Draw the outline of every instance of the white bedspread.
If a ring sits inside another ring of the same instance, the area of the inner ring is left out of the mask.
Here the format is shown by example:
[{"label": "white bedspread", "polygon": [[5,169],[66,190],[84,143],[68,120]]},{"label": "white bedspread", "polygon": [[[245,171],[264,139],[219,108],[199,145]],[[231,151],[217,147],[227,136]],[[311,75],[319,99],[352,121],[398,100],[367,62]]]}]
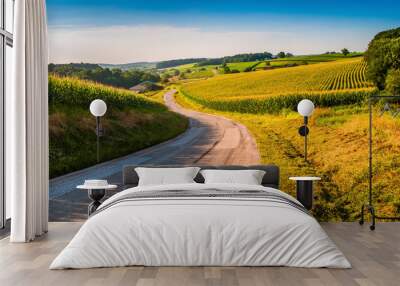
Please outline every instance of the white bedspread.
[{"label": "white bedspread", "polygon": [[278,190],[261,186],[208,184],[187,184],[181,185],[152,186],[131,188],[111,197],[99,207],[105,209],[88,219],[68,245],[51,264],[50,269],[104,267],[135,265],[156,266],[278,266],[351,268],[350,264],[314,218],[290,205],[258,199],[234,198],[156,198],[144,200],[123,201],[110,206],[112,202],[131,192],[174,190],[202,190],[206,188],[214,188],[231,190],[263,190],[284,195],[294,201],[295,199]]}]

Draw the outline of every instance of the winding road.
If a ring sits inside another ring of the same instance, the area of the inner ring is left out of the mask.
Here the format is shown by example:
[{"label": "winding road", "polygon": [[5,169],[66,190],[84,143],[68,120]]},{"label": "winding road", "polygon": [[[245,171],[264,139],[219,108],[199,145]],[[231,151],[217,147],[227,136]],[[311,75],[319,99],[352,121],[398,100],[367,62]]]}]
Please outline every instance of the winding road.
[{"label": "winding road", "polygon": [[191,133],[195,136],[184,136],[187,142],[181,146],[180,152],[176,158],[177,163],[171,158],[174,163],[181,164],[208,164],[212,165],[237,164],[247,165],[259,163],[260,158],[255,141],[248,131],[246,127],[223,117],[203,113],[191,110],[185,109],[176,103],[174,99],[175,89],[166,93],[164,97],[165,103],[170,110],[184,115],[190,119],[190,127],[187,133]]},{"label": "winding road", "polygon": [[89,201],[85,192],[74,188],[88,178],[106,178],[110,183],[122,184],[122,167],[129,164],[154,165],[165,165],[169,164],[186,165],[190,164],[209,165],[239,164],[243,165],[258,164],[261,159],[254,139],[244,126],[223,117],[203,113],[183,108],[175,102],[174,95],[177,91],[171,90],[164,95],[165,104],[171,110],[189,118],[190,124],[189,129],[176,138],[126,156],[106,162],[50,180],[50,204],[49,211],[50,221],[73,221],[86,219],[86,209]]}]

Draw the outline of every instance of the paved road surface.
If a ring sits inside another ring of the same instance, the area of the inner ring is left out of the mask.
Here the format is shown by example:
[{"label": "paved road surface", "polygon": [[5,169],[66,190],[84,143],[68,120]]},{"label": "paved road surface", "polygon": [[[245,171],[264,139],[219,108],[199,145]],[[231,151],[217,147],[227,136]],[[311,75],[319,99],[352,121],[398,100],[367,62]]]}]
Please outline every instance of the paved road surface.
[{"label": "paved road surface", "polygon": [[[85,179],[96,178],[106,178],[111,183],[121,184],[122,178],[121,170],[124,165],[131,164],[208,164],[212,165],[219,164],[259,164],[260,158],[255,141],[244,126],[222,117],[202,113],[191,110],[184,109],[175,102],[174,97],[175,91],[168,91],[164,97],[165,102],[169,109],[186,116],[190,119],[190,126],[186,132],[175,138],[160,144],[140,151],[127,156],[93,166],[89,168],[50,180],[50,221],[73,221],[86,219],[86,211],[89,200],[85,191],[75,189],[76,185],[81,184]],[[113,191],[109,191],[108,195],[112,195]]]}]

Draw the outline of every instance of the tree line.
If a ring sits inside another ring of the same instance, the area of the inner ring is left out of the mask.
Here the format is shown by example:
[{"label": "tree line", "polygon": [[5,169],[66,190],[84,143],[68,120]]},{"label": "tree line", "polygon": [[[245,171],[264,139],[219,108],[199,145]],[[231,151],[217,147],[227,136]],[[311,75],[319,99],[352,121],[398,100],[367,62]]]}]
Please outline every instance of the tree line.
[{"label": "tree line", "polygon": [[197,66],[216,65],[220,65],[228,63],[247,62],[257,61],[268,60],[272,59],[274,57],[272,53],[267,52],[263,52],[261,53],[249,53],[239,54],[232,56],[227,56],[219,58],[208,59],[197,63]]},{"label": "tree line", "polygon": [[[157,69],[161,69],[173,67],[186,64],[196,64],[197,66],[216,65],[221,65],[226,63],[245,62],[268,60],[275,58],[273,54],[268,52],[263,52],[261,53],[247,53],[239,54],[231,56],[227,56],[216,58],[195,58],[179,59],[163,61],[157,63],[156,66]],[[292,54],[288,53],[283,53],[284,56],[293,56]],[[278,57],[278,55],[282,55],[282,52],[275,56]]]},{"label": "tree line", "polygon": [[156,66],[157,69],[161,69],[173,67],[186,64],[196,63],[201,62],[207,60],[206,58],[188,58],[186,59],[179,59],[163,61],[157,63]]},{"label": "tree line", "polygon": [[133,69],[124,71],[120,69],[115,69],[103,68],[96,64],[79,63],[81,64],[72,63],[70,64],[49,64],[49,73],[64,77],[67,76],[96,82],[116,87],[125,88],[129,88],[145,81],[158,82],[162,79],[160,77],[156,72]]},{"label": "tree line", "polygon": [[389,30],[378,33],[369,44],[368,49],[365,55],[365,58],[368,64],[367,75],[370,80],[372,80],[379,90],[384,90],[389,93],[395,95],[400,95],[400,27],[398,28]]}]

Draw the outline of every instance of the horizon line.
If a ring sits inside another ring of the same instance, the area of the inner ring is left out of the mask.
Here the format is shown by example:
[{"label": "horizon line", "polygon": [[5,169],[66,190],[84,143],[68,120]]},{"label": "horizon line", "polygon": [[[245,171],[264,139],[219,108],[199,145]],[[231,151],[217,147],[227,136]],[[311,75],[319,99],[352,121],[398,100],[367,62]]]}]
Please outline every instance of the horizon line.
[{"label": "horizon line", "polygon": [[[204,59],[208,60],[213,59],[219,59],[219,58],[235,56],[245,54],[249,54],[264,53],[262,52],[250,52],[246,53],[242,53],[227,55],[219,57],[193,57],[175,58],[171,58],[163,60],[155,61],[146,61],[142,60],[130,62],[118,63],[96,62],[85,62],[81,61],[79,62],[75,61],[63,62],[62,63],[58,62],[59,63],[49,61],[49,64],[63,65],[72,64],[86,64],[109,65],[122,65],[137,64],[141,63],[152,64],[156,64],[162,62],[177,60],[200,59]],[[305,56],[312,56],[323,55],[327,53],[328,52],[336,52],[336,54],[340,54],[342,53],[337,51],[331,50],[333,51],[327,51],[324,53],[299,54],[294,54],[292,53],[294,57]],[[365,51],[350,51],[351,55],[353,53],[365,53]],[[276,54],[270,53],[274,56],[276,56]],[[282,51],[283,52],[287,53],[288,52]],[[269,51],[264,51],[267,52]]]}]

